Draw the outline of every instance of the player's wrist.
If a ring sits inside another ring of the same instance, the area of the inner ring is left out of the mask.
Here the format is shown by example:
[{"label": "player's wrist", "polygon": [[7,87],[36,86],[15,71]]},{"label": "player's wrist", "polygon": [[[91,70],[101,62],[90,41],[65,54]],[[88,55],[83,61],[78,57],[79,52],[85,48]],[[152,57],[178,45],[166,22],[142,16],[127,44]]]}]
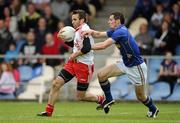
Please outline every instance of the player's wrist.
[{"label": "player's wrist", "polygon": [[95,31],[93,30],[91,30],[91,35],[94,35]]}]

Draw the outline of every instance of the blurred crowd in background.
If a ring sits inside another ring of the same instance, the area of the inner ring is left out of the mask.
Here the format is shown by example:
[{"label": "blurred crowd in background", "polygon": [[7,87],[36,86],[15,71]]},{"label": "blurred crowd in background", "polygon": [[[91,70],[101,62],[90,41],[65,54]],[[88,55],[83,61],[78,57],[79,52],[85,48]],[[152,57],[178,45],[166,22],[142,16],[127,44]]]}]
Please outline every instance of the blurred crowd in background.
[{"label": "blurred crowd in background", "polygon": [[[4,97],[9,98],[15,97],[24,91],[24,87],[19,86],[22,81],[27,81],[37,76],[38,72],[40,76],[42,69],[42,63],[46,62],[45,63],[50,66],[53,67],[63,64],[65,59],[46,59],[44,58],[40,59],[28,57],[24,59],[25,58],[20,58],[21,55],[29,56],[34,55],[63,55],[69,52],[70,48],[60,39],[57,38],[57,34],[60,29],[68,25],[72,26],[70,16],[72,11],[78,9],[83,9],[88,13],[87,17],[90,23],[97,16],[96,14],[101,10],[104,4],[104,0],[91,0],[87,1],[81,0],[0,0],[0,55],[5,55],[5,57],[0,59],[0,99]],[[23,78],[24,74],[30,76],[28,77]],[[13,56],[20,56],[18,58],[14,58]],[[30,71],[28,70],[32,71],[32,75],[29,75]]]},{"label": "blurred crowd in background", "polygon": [[166,51],[170,51],[174,55],[180,55],[180,37],[179,39],[180,34],[179,30],[180,18],[180,12],[179,8],[180,4],[177,0],[138,0],[133,13],[129,20],[128,20],[127,24],[128,28],[132,22],[137,18],[140,17],[144,17],[147,21],[147,22],[140,25],[140,33],[137,35],[135,37],[143,55],[164,55]]}]

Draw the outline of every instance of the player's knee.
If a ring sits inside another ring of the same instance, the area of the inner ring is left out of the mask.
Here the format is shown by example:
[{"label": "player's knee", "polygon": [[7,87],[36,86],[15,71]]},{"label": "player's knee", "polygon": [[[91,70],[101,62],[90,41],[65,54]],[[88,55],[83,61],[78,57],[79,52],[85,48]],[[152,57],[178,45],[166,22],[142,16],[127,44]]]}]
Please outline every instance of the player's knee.
[{"label": "player's knee", "polygon": [[97,74],[98,79],[103,81],[104,80],[106,79],[106,76],[100,72]]},{"label": "player's knee", "polygon": [[53,82],[52,86],[54,90],[55,89],[59,89],[64,83],[64,81],[60,78],[56,78]]},{"label": "player's knee", "polygon": [[137,97],[138,100],[142,102],[145,100],[146,100],[146,96],[142,94],[138,94]]}]

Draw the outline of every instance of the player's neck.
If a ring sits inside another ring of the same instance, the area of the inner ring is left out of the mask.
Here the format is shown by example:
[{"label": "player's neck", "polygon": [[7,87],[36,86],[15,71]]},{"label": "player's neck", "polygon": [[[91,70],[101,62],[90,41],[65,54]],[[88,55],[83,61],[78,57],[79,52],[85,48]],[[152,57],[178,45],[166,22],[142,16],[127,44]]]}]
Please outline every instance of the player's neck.
[{"label": "player's neck", "polygon": [[81,25],[79,26],[74,30],[79,31],[77,30],[81,29],[81,27],[86,23],[81,23],[83,24],[79,24]]}]

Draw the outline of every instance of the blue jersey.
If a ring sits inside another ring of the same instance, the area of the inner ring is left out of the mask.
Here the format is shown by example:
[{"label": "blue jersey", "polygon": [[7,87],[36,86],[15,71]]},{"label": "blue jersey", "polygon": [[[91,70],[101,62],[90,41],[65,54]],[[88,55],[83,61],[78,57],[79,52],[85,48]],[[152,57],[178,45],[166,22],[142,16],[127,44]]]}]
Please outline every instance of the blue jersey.
[{"label": "blue jersey", "polygon": [[123,61],[126,66],[129,67],[136,66],[144,62],[143,58],[140,55],[140,51],[138,45],[137,45],[135,40],[131,35],[128,30],[124,25],[121,25],[119,26],[115,29],[113,30],[111,29],[107,31],[107,36],[113,39],[118,49],[119,49],[122,56]]}]

